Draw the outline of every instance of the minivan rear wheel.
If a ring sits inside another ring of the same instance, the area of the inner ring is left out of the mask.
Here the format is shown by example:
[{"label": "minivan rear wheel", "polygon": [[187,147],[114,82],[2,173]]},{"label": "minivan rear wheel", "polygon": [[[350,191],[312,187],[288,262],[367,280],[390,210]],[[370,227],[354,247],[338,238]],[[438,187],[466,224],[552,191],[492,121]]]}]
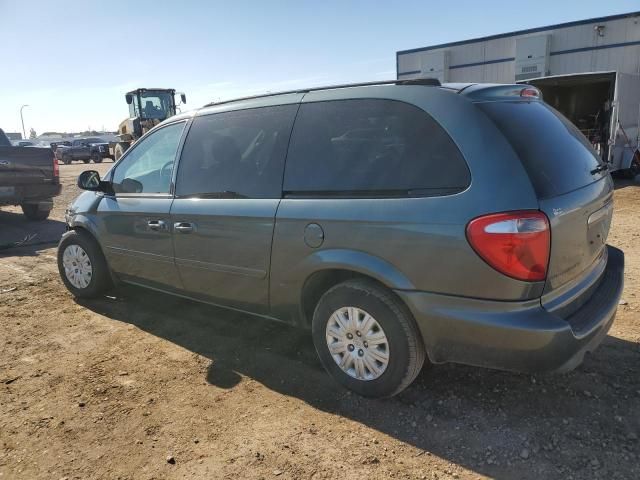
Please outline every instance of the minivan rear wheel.
[{"label": "minivan rear wheel", "polygon": [[321,298],[315,309],[312,322],[313,341],[323,366],[339,383],[361,395],[369,397],[389,397],[397,394],[410,385],[420,371],[425,361],[425,349],[414,319],[404,304],[390,291],[372,281],[356,279],[341,283],[328,290]]},{"label": "minivan rear wheel", "polygon": [[59,272],[64,284],[73,295],[79,298],[90,298],[98,296],[107,290],[112,285],[107,265],[99,245],[88,233],[76,230],[70,230],[63,235],[58,247],[57,258]]}]

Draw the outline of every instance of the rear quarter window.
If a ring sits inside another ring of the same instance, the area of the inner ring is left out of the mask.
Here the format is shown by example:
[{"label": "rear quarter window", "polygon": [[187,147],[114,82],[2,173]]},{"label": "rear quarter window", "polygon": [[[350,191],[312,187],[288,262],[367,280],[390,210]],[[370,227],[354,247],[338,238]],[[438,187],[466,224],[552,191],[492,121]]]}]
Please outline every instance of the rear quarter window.
[{"label": "rear quarter window", "polygon": [[283,189],[286,194],[302,194],[326,196],[418,196],[441,195],[461,191],[470,185],[470,174],[464,158],[453,141],[440,125],[423,110],[403,102],[378,99],[360,99],[319,102],[302,104],[297,116],[287,157]]},{"label": "rear quarter window", "polygon": [[567,119],[560,113],[542,101],[520,102],[494,102],[478,103],[479,108],[486,113],[502,132],[518,155],[526,171],[539,198],[549,198],[567,193],[594,182],[608,173],[590,173],[601,164],[598,156],[582,133]]}]

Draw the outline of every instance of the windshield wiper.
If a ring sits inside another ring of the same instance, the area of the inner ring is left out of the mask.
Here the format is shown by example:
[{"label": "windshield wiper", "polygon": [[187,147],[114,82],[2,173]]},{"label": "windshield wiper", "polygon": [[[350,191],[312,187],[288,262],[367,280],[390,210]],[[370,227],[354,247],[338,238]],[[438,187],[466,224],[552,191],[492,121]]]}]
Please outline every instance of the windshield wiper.
[{"label": "windshield wiper", "polygon": [[590,171],[590,174],[594,175],[601,172],[607,171],[609,168],[608,164],[604,164],[604,163],[594,169]]}]

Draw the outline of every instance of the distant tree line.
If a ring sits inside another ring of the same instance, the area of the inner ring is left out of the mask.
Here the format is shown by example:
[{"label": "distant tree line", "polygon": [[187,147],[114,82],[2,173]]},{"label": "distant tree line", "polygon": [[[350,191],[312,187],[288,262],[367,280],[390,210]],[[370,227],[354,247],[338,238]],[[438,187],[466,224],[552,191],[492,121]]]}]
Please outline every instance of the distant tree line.
[{"label": "distant tree line", "polygon": [[98,136],[102,134],[109,133],[117,133],[115,132],[101,132],[93,130],[88,130],[80,132],[45,132],[40,135],[43,136],[61,136],[65,137],[78,136]]}]

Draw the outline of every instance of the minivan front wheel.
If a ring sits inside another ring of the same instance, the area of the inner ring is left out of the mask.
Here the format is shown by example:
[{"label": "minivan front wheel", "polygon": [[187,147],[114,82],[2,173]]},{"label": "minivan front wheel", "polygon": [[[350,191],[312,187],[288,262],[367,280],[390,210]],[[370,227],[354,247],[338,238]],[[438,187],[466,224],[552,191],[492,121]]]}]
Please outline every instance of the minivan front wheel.
[{"label": "minivan front wheel", "polygon": [[87,233],[75,230],[70,230],[63,235],[58,247],[57,259],[60,276],[67,289],[75,296],[81,298],[89,298],[97,296],[107,290],[111,283],[106,262],[96,241]]},{"label": "minivan front wheel", "polygon": [[369,397],[390,397],[405,389],[415,378],[421,370],[426,357],[423,343],[412,316],[405,306],[388,290],[371,281],[363,280],[350,280],[333,287],[322,296],[315,310],[312,322],[312,331],[314,343],[323,366],[339,383],[361,395]]}]

